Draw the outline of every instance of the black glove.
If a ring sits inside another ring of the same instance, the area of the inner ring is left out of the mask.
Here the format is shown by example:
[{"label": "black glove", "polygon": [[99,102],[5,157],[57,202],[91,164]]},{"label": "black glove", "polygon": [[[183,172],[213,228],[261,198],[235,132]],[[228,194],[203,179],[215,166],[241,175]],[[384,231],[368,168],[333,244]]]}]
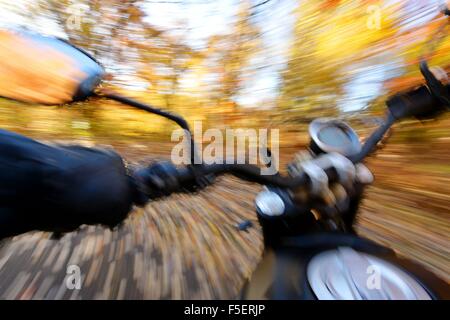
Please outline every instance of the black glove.
[{"label": "black glove", "polygon": [[50,231],[60,233],[74,230],[83,224],[102,224],[112,228],[124,220],[131,208],[135,197],[135,190],[120,156],[113,151],[87,148],[79,146],[49,146],[10,132],[0,130],[0,239],[33,230]]}]

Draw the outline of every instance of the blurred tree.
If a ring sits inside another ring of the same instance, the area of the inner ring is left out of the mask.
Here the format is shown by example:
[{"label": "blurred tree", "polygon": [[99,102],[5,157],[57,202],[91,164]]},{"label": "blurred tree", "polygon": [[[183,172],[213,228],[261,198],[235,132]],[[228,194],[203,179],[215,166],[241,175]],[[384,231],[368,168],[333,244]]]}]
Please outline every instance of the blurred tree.
[{"label": "blurred tree", "polygon": [[256,56],[260,51],[261,45],[260,39],[261,35],[260,30],[252,19],[253,11],[257,7],[251,5],[251,2],[246,0],[240,3],[236,21],[231,26],[228,33],[221,35],[215,35],[210,38],[204,55],[205,63],[214,90],[211,92],[210,97],[222,111],[235,112],[237,104],[235,98],[243,87],[245,82],[251,79],[255,66],[252,65],[252,58]]},{"label": "blurred tree", "polygon": [[388,6],[383,8],[384,18],[379,28],[369,28],[367,24],[368,18],[367,6],[374,1],[333,1],[316,0],[314,1],[300,1],[296,13],[297,19],[294,30],[294,37],[288,57],[288,64],[282,75],[282,86],[278,104],[282,111],[294,111],[294,116],[291,112],[287,117],[294,118],[297,113],[302,118],[314,118],[318,116],[333,116],[340,112],[338,108],[338,101],[344,96],[346,86],[353,76],[348,67],[357,63],[369,57],[374,56],[386,49],[379,45],[381,40],[393,34],[395,27],[391,20],[395,6]]},{"label": "blurred tree", "polygon": [[180,90],[180,84],[187,74],[195,73],[201,79],[201,85],[205,87],[206,99],[217,105],[216,111],[223,110],[236,111],[235,97],[242,88],[245,81],[249,81],[252,75],[251,58],[258,54],[260,33],[252,18],[252,14],[261,3],[255,5],[249,0],[241,1],[235,20],[226,34],[212,35],[204,49],[193,49],[188,43],[186,34],[189,30],[182,21],[176,30],[185,30],[175,34],[157,28],[145,20],[146,14],[142,5],[144,1],[134,0],[47,0],[39,2],[39,9],[35,16],[43,15],[55,20],[67,36],[68,40],[92,53],[111,71],[116,75],[113,84],[129,85],[131,78],[148,92],[158,95],[166,108],[176,107]]},{"label": "blurred tree", "polygon": [[[248,83],[254,83],[259,70],[273,63],[264,57],[264,36],[256,16],[281,4],[276,1],[264,0],[244,0],[237,3],[235,17],[227,22],[229,28],[224,32],[211,35],[203,48],[194,48],[189,39],[189,27],[183,20],[175,26],[176,32],[151,25],[145,5],[151,0],[43,0],[39,1],[25,1],[26,9],[33,12],[28,18],[39,24],[42,15],[55,22],[70,41],[92,53],[115,75],[111,84],[136,90],[142,97],[170,109],[182,107],[187,100],[194,105],[211,106],[215,113],[225,112],[237,114],[238,98]],[[362,0],[352,1],[326,0],[297,1],[296,20],[285,69],[281,74],[281,83],[277,101],[284,118],[303,118],[307,115],[306,121],[317,116],[339,114],[339,101],[345,96],[349,83],[362,73],[358,69],[381,61],[399,57],[405,61],[405,66],[399,64],[398,68],[405,68],[407,73],[418,75],[417,58],[425,40],[437,26],[438,20],[410,25],[411,14],[403,8],[412,1]],[[368,24],[369,6],[379,7],[383,14],[379,28]],[[450,45],[448,41],[438,47],[433,63],[443,61]],[[428,5],[423,9],[418,1],[419,9],[427,12],[435,9]]]}]

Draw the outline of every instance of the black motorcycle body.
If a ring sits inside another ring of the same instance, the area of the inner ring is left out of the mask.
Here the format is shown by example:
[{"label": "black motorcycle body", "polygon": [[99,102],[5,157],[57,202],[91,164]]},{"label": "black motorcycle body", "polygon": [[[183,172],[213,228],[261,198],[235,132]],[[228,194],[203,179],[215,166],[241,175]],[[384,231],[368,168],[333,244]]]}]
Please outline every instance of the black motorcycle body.
[{"label": "black motorcycle body", "polygon": [[341,248],[351,248],[359,252],[366,253],[384,260],[399,267],[420,283],[433,300],[450,299],[448,284],[434,274],[418,264],[406,259],[400,258],[390,249],[358,236],[341,233],[326,233],[315,234],[316,239],[306,236],[300,236],[295,239],[299,245],[285,245],[275,248],[266,248],[260,262],[250,278],[245,283],[240,298],[247,300],[319,300],[313,290],[307,275],[308,265],[312,258],[324,252]]}]

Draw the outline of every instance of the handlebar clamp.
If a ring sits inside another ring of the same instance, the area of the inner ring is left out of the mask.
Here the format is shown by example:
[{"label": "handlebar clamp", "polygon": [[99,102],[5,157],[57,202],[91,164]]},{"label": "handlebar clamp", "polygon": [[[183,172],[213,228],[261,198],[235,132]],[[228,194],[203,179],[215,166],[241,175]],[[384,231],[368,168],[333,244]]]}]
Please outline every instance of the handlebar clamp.
[{"label": "handlebar clamp", "polygon": [[147,167],[135,170],[132,174],[139,197],[137,197],[139,204],[144,204],[150,199],[154,199],[166,196],[176,192],[186,191],[191,193],[199,190],[213,183],[214,178],[214,174],[204,174],[201,167],[188,166],[179,168],[169,161],[160,161],[152,164]]}]

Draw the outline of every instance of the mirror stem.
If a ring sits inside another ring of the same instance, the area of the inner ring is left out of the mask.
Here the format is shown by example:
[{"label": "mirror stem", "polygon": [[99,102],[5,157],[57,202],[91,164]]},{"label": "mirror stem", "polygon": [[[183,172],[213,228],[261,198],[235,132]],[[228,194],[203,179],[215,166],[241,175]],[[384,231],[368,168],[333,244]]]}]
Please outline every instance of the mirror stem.
[{"label": "mirror stem", "polygon": [[174,122],[180,126],[184,131],[187,138],[190,143],[190,155],[191,165],[201,164],[201,160],[198,156],[195,143],[193,138],[192,133],[186,120],[182,117],[178,115],[162,110],[126,97],[114,92],[107,90],[101,90],[97,95],[101,97],[105,97],[118,102],[134,107],[138,109],[146,111],[166,118]]}]

